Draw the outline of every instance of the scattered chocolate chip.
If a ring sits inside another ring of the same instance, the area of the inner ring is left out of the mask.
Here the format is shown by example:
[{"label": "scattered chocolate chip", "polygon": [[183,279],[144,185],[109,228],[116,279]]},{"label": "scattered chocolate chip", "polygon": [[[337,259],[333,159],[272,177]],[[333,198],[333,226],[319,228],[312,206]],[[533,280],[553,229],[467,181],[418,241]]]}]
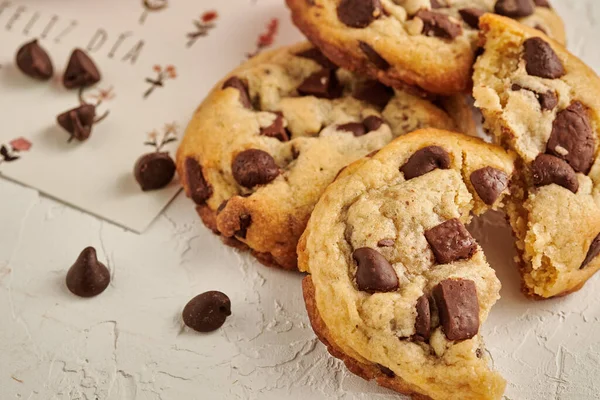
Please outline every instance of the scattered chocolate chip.
[{"label": "scattered chocolate chip", "polygon": [[433,288],[433,293],[439,312],[440,321],[445,335],[448,340],[464,340],[472,338],[478,333],[479,327],[479,307],[476,284],[471,280],[457,279],[445,279]]},{"label": "scattered chocolate chip", "polygon": [[390,247],[394,246],[395,242],[394,239],[381,239],[383,240],[379,240],[377,244],[378,247]]},{"label": "scattered chocolate chip", "polygon": [[223,91],[228,88],[233,88],[238,90],[240,103],[247,109],[253,109],[252,103],[250,98],[248,86],[247,82],[235,76],[234,76],[225,81],[222,87]]},{"label": "scattered chocolate chip", "polygon": [[544,154],[540,154],[533,162],[531,167],[532,171],[534,186],[539,187],[554,184],[561,186],[577,194],[579,184],[576,173],[568,163],[561,159],[552,155]]},{"label": "scattered chocolate chip", "polygon": [[390,292],[398,289],[399,285],[399,281],[395,271],[386,258],[374,249],[365,247],[354,250],[353,257],[357,264],[356,279],[358,289],[369,293],[384,292]]},{"label": "scattered chocolate chip", "polygon": [[168,152],[155,152],[142,155],[137,161],[134,168],[134,175],[138,183],[143,191],[155,190],[167,186],[172,180],[175,174],[176,168],[175,163]]},{"label": "scattered chocolate chip", "polygon": [[324,68],[327,69],[335,69],[338,67],[334,63],[329,60],[318,48],[313,48],[297,53],[296,52],[296,56],[313,60]]},{"label": "scattered chocolate chip", "polygon": [[543,111],[544,110],[553,110],[558,104],[558,98],[555,92],[551,91],[548,91],[544,93],[537,93],[538,100]]},{"label": "scattered chocolate chip", "polygon": [[425,231],[425,236],[434,254],[438,264],[446,264],[463,259],[470,259],[477,249],[477,244],[460,220],[455,218],[446,221],[430,229]]},{"label": "scattered chocolate chip", "polygon": [[234,179],[242,186],[249,188],[259,185],[266,184],[274,180],[280,173],[279,168],[272,156],[263,150],[253,149],[248,149],[237,154],[232,163],[232,171]]},{"label": "scattered chocolate chip", "polygon": [[483,352],[482,348],[477,348],[475,352],[476,356],[476,357],[481,359],[483,356]]},{"label": "scattered chocolate chip", "polygon": [[528,38],[524,43],[524,57],[526,64],[526,70],[529,75],[550,79],[554,79],[559,78],[565,74],[565,71],[561,61],[550,45],[545,41],[538,37]]},{"label": "scattered chocolate chip", "polygon": [[[522,86],[521,86],[517,84],[512,84],[511,89],[513,91],[518,91],[524,89]],[[525,90],[529,90],[527,89],[525,89]]]},{"label": "scattered chocolate chip", "polygon": [[369,132],[377,130],[383,125],[384,121],[380,118],[376,116],[369,116],[363,120],[363,124],[367,130],[367,132]]},{"label": "scattered chocolate chip", "polygon": [[395,373],[390,369],[382,365],[378,364],[377,365],[378,367],[383,374],[390,378],[394,378],[395,377]]},{"label": "scattered chocolate chip", "polygon": [[532,0],[498,0],[495,5],[494,9],[494,13],[512,18],[519,18],[528,16],[534,13],[535,10],[533,5]]},{"label": "scattered chocolate chip", "polygon": [[191,157],[187,157],[184,164],[185,176],[188,188],[189,196],[196,204],[201,205],[203,204],[212,196],[213,192],[212,186],[205,180],[203,173],[202,167],[198,161]]},{"label": "scattered chocolate chip", "polygon": [[459,10],[459,13],[465,22],[471,27],[475,29],[479,29],[479,20],[482,15],[486,13],[484,10],[476,8],[464,8]]},{"label": "scattered chocolate chip", "polygon": [[448,6],[441,2],[443,0],[430,0],[432,10],[433,9],[435,9],[444,8]]},{"label": "scattered chocolate chip", "polygon": [[573,168],[577,172],[588,173],[594,161],[594,155],[596,140],[589,118],[588,111],[582,103],[575,101],[565,109],[557,113],[556,117],[553,123],[552,130],[547,146],[547,153],[554,155],[567,161]]},{"label": "scattered chocolate chip", "polygon": [[394,95],[394,90],[391,88],[377,81],[369,80],[361,84],[354,90],[353,97],[357,99],[374,105],[382,109],[385,108],[388,103]]},{"label": "scattered chocolate chip", "polygon": [[600,254],[600,234],[598,234],[592,242],[590,246],[586,256],[580,267],[580,269],[582,269],[586,267],[590,262]]},{"label": "scattered chocolate chip", "polygon": [[363,53],[364,53],[368,60],[372,62],[377,68],[381,70],[385,70],[389,69],[390,65],[381,55],[368,44],[362,41],[359,41],[359,47]]},{"label": "scattered chocolate chip", "polygon": [[354,28],[364,28],[370,25],[375,19],[379,18],[382,13],[382,8],[379,0],[342,0],[337,8],[338,19],[347,26]]},{"label": "scattered chocolate chip", "polygon": [[276,115],[275,119],[272,124],[266,127],[260,128],[260,135],[277,138],[280,141],[285,142],[291,140],[288,132],[284,126],[284,120],[283,116],[279,111],[274,114]]},{"label": "scattered chocolate chip", "polygon": [[23,45],[18,51],[16,57],[16,63],[18,68],[26,75],[33,78],[41,80],[49,80],[53,75],[54,70],[52,62],[46,51],[38,44],[38,40],[34,38],[34,40]]},{"label": "scattered chocolate chip", "polygon": [[252,222],[252,220],[251,215],[247,214],[244,214],[239,217],[239,223],[240,227],[234,234],[235,236],[240,238],[245,239],[247,234],[247,230],[250,226]]},{"label": "scattered chocolate chip", "polygon": [[462,34],[462,29],[461,25],[452,21],[447,15],[429,11],[422,9],[417,12],[415,16],[419,18],[423,21],[423,29],[422,33],[428,36],[434,36],[447,39],[453,39]]},{"label": "scattered chocolate chip", "polygon": [[417,299],[416,307],[417,315],[415,323],[415,332],[414,339],[418,341],[422,341],[424,342],[428,341],[431,335],[431,314],[429,300],[428,296],[423,295]]},{"label": "scattered chocolate chip", "polygon": [[477,170],[472,173],[470,177],[470,180],[475,190],[484,203],[488,205],[493,205],[500,194],[506,189],[508,182],[508,175],[502,171],[488,166]]},{"label": "scattered chocolate chip", "polygon": [[65,112],[57,116],[57,121],[60,126],[70,133],[71,136],[69,140],[76,139],[80,141],[85,141],[90,137],[93,125],[95,123],[96,107],[90,104],[85,104]]},{"label": "scattered chocolate chip", "polygon": [[106,289],[110,282],[110,273],[106,266],[98,261],[96,251],[93,247],[86,247],[80,254],[76,261],[70,268],[66,277],[66,284],[69,290],[74,294],[81,297],[92,297],[101,293]]},{"label": "scattered chocolate chip", "polygon": [[95,84],[100,81],[101,77],[100,73],[92,59],[81,49],[75,49],[71,54],[68,64],[63,77],[63,84],[67,89],[85,87]]},{"label": "scattered chocolate chip", "polygon": [[305,79],[297,89],[298,92],[302,95],[310,96],[311,95],[320,98],[333,99],[341,96],[343,88],[338,81],[335,70],[327,69],[322,69],[322,70],[314,73]]},{"label": "scattered chocolate chip", "polygon": [[224,323],[227,317],[231,315],[231,302],[227,295],[218,291],[208,291],[195,297],[186,304],[182,313],[184,324],[198,332],[211,332],[221,327]]},{"label": "scattered chocolate chip", "polygon": [[404,174],[405,179],[408,180],[421,176],[438,168],[441,169],[448,169],[450,166],[450,156],[444,149],[438,146],[428,146],[415,152],[399,170]]},{"label": "scattered chocolate chip", "polygon": [[357,122],[353,122],[344,124],[336,126],[338,127],[336,128],[341,131],[351,132],[356,137],[364,135],[367,133],[366,129],[363,123]]},{"label": "scattered chocolate chip", "polygon": [[534,0],[535,5],[541,7],[551,8],[551,6],[548,0]]}]

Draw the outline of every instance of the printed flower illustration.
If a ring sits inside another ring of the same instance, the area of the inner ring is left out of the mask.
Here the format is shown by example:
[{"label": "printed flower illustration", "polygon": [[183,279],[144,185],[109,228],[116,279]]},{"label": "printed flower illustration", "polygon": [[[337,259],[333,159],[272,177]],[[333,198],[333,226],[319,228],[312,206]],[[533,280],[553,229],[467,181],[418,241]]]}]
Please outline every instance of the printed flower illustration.
[{"label": "printed flower illustration", "polygon": [[4,162],[12,162],[17,160],[21,157],[20,153],[29,151],[32,147],[32,143],[26,139],[22,137],[10,141],[8,145],[4,145],[4,144],[0,146],[0,164]]},{"label": "printed flower illustration", "polygon": [[156,78],[146,78],[145,81],[151,85],[149,89],[144,93],[143,97],[146,98],[158,87],[163,87],[166,80],[173,79],[177,78],[177,74],[175,66],[171,65],[167,65],[164,69],[159,65],[153,65],[153,71],[157,74]]},{"label": "printed flower illustration", "polygon": [[[176,122],[172,122],[164,125],[161,136],[155,129],[147,134],[148,139],[144,144],[155,148],[156,152],[160,152],[165,145],[172,142],[177,141],[177,136],[179,128]],[[158,139],[160,135],[160,141]]]},{"label": "printed flower illustration", "polygon": [[149,13],[152,12],[156,12],[165,9],[168,5],[168,0],[142,0],[142,4],[144,8],[144,10],[139,20],[139,24],[144,24],[146,20]]},{"label": "printed flower illustration", "polygon": [[195,31],[187,34],[188,41],[186,46],[189,48],[201,37],[207,36],[210,30],[216,26],[214,22],[218,17],[218,12],[214,11],[208,11],[201,15],[201,16],[198,20],[194,20],[193,23],[196,29]]},{"label": "printed flower illustration", "polygon": [[106,101],[112,100],[115,96],[113,92],[113,88],[112,86],[107,89],[98,89],[94,92],[88,95],[89,98],[96,100],[96,106],[97,106],[103,102]]},{"label": "printed flower illustration", "polygon": [[258,37],[255,51],[251,53],[247,53],[247,58],[253,57],[260,53],[264,49],[272,45],[279,30],[279,20],[276,18],[272,18],[266,27],[266,31]]}]

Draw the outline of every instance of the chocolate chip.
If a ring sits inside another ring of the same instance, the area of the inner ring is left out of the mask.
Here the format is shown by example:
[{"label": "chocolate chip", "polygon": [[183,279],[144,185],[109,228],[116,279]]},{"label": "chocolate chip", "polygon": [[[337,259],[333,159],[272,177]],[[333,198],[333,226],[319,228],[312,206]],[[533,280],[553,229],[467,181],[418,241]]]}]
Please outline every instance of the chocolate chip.
[{"label": "chocolate chip", "polygon": [[383,374],[390,378],[394,378],[395,377],[395,373],[390,369],[382,365],[378,364],[377,365],[378,367]]},{"label": "chocolate chip", "polygon": [[447,279],[442,281],[432,290],[439,313],[440,322],[447,340],[464,340],[472,338],[478,333],[479,327],[479,307],[476,284],[471,280],[457,279]]},{"label": "chocolate chip", "polygon": [[551,6],[548,0],[534,0],[535,5],[541,7],[551,8]]},{"label": "chocolate chip", "polygon": [[375,19],[379,18],[382,12],[382,8],[379,0],[342,0],[337,8],[338,19],[347,26],[354,28],[364,28],[370,25]]},{"label": "chocolate chip", "polygon": [[577,172],[588,173],[594,161],[594,155],[596,140],[589,118],[588,111],[582,103],[575,101],[565,109],[557,113],[556,117],[553,123],[552,130],[547,146],[547,153],[554,155],[567,161],[573,168]]},{"label": "chocolate chip", "polygon": [[459,10],[459,13],[465,22],[471,27],[475,29],[479,29],[479,20],[482,15],[486,13],[484,10],[476,8],[464,8]]},{"label": "chocolate chip", "polygon": [[143,155],[137,161],[134,168],[134,175],[138,183],[143,191],[155,190],[167,186],[172,180],[175,174],[176,168],[175,162],[173,161],[168,152],[156,152]]},{"label": "chocolate chip", "polygon": [[452,21],[447,15],[429,11],[422,9],[417,12],[415,16],[419,18],[423,21],[423,29],[422,33],[428,36],[434,36],[447,39],[453,39],[462,34],[462,29],[461,25]]},{"label": "chocolate chip", "polygon": [[76,261],[70,268],[66,277],[66,284],[68,289],[74,294],[81,297],[92,297],[101,293],[106,289],[110,282],[110,273],[106,266],[98,261],[96,251],[93,247],[86,247],[80,254]]},{"label": "chocolate chip", "polygon": [[229,200],[225,200],[221,202],[221,203],[218,207],[216,211],[217,215],[223,211],[227,205],[228,201]]},{"label": "chocolate chip", "polygon": [[221,327],[224,323],[227,317],[231,315],[231,302],[227,295],[218,291],[208,291],[195,297],[186,304],[182,313],[184,324],[198,332],[211,332]]},{"label": "chocolate chip", "polygon": [[506,189],[508,182],[508,175],[502,171],[488,166],[477,170],[472,173],[470,177],[470,180],[475,190],[484,203],[488,205],[493,205],[500,194]]},{"label": "chocolate chip", "polygon": [[512,18],[519,18],[528,16],[534,13],[535,9],[533,4],[531,0],[498,0],[495,5],[494,9],[494,13]]},{"label": "chocolate chip", "polygon": [[297,89],[298,92],[302,95],[310,96],[311,95],[320,98],[333,99],[341,96],[343,88],[338,81],[335,70],[327,69],[323,69],[312,74],[303,81]]},{"label": "chocolate chip", "polygon": [[538,37],[528,38],[524,43],[524,57],[526,64],[526,70],[529,75],[550,79],[554,79],[559,78],[565,74],[565,71],[561,61],[550,45],[545,41]]},{"label": "chocolate chip", "polygon": [[296,56],[313,60],[324,68],[327,69],[335,69],[338,67],[334,63],[329,60],[318,48],[313,48],[297,53],[296,52]]},{"label": "chocolate chip", "polygon": [[558,104],[558,98],[555,92],[551,91],[548,91],[544,93],[537,93],[538,100],[543,111],[544,110],[553,110]]},{"label": "chocolate chip", "polygon": [[542,110],[553,110],[558,104],[558,98],[556,93],[550,90],[544,93],[538,93],[531,89],[525,88],[517,84],[513,84],[511,87],[511,90],[516,91],[522,90],[526,90],[534,93],[537,98]]},{"label": "chocolate chip", "polygon": [[561,186],[577,194],[579,183],[575,172],[569,164],[560,158],[546,154],[540,154],[531,165],[534,185],[538,187],[554,184]]},{"label": "chocolate chip", "polygon": [[368,44],[362,41],[359,41],[359,47],[363,53],[364,53],[368,60],[372,62],[377,68],[381,70],[385,70],[389,69],[390,65],[381,55]]},{"label": "chocolate chip", "polygon": [[234,234],[236,236],[240,238],[245,239],[247,234],[247,230],[250,226],[252,222],[252,220],[251,215],[245,214],[244,214],[239,217],[239,223],[240,227],[239,228]]},{"label": "chocolate chip", "polygon": [[405,179],[408,180],[421,176],[438,168],[441,169],[448,169],[450,166],[450,156],[444,149],[438,146],[428,146],[415,152],[399,170],[404,174]]},{"label": "chocolate chip", "polygon": [[462,222],[455,218],[446,221],[430,229],[425,231],[425,236],[435,256],[437,263],[442,264],[446,264],[463,259],[470,259],[477,249],[477,243],[466,229]]},{"label": "chocolate chip", "polygon": [[435,9],[444,8],[448,6],[446,5],[439,0],[430,0],[432,10],[433,9]]},{"label": "chocolate chip", "polygon": [[26,75],[33,78],[41,80],[49,80],[53,75],[54,71],[52,61],[47,53],[38,43],[37,39],[34,40],[23,45],[18,51],[16,57],[16,63],[18,68]]},{"label": "chocolate chip", "polygon": [[382,109],[385,108],[388,103],[394,95],[394,91],[392,88],[388,87],[377,81],[369,80],[356,87],[353,93],[353,97],[357,99],[374,105]]},{"label": "chocolate chip", "polygon": [[212,195],[213,191],[212,187],[205,179],[202,168],[198,161],[191,157],[187,157],[184,164],[185,176],[188,188],[189,196],[196,204],[201,205],[205,203]]},{"label": "chocolate chip", "polygon": [[101,77],[100,73],[92,59],[81,49],[75,49],[71,54],[69,61],[63,77],[63,84],[67,89],[85,87],[95,84],[100,81]]},{"label": "chocolate chip", "polygon": [[249,188],[259,185],[266,184],[274,180],[280,173],[279,168],[272,156],[263,150],[253,149],[248,149],[237,154],[232,163],[232,171],[234,179],[242,186]]},{"label": "chocolate chip", "polygon": [[377,244],[378,247],[390,247],[394,246],[395,242],[394,239],[381,239],[383,240],[379,240]]},{"label": "chocolate chip", "polygon": [[252,103],[250,98],[248,86],[247,82],[235,76],[234,76],[225,81],[222,87],[223,91],[228,88],[232,88],[238,90],[239,94],[239,100],[243,107],[249,109],[253,109]]},{"label": "chocolate chip", "polygon": [[586,267],[590,262],[600,254],[600,234],[598,234],[592,242],[588,250],[586,257],[582,263],[580,267],[580,269],[582,269]]},{"label": "chocolate chip", "polygon": [[337,126],[337,129],[341,131],[350,132],[356,137],[364,135],[367,133],[366,129],[363,123],[357,122],[351,122],[353,123],[348,123],[340,125]]},{"label": "chocolate chip", "polygon": [[395,271],[386,258],[374,249],[365,247],[354,250],[353,257],[357,264],[356,279],[358,289],[369,293],[384,292],[389,292],[397,290],[399,286],[399,281]]},{"label": "chocolate chip", "polygon": [[429,298],[425,295],[423,295],[417,299],[416,307],[417,315],[415,323],[415,332],[414,339],[418,341],[422,341],[424,342],[428,341],[431,335],[431,313],[430,309]]},{"label": "chocolate chip", "polygon": [[60,126],[70,133],[71,137],[69,140],[76,139],[80,141],[85,141],[90,137],[96,114],[95,111],[96,109],[94,105],[89,104],[85,104],[65,112],[57,116],[57,121]]},{"label": "chocolate chip", "polygon": [[384,121],[380,118],[376,116],[369,116],[363,120],[363,124],[367,130],[367,132],[369,132],[377,130],[383,125]]},{"label": "chocolate chip", "polygon": [[274,114],[276,115],[275,119],[272,124],[266,127],[260,128],[260,135],[277,138],[280,141],[285,142],[291,140],[288,132],[284,126],[284,121],[283,116],[279,111]]}]

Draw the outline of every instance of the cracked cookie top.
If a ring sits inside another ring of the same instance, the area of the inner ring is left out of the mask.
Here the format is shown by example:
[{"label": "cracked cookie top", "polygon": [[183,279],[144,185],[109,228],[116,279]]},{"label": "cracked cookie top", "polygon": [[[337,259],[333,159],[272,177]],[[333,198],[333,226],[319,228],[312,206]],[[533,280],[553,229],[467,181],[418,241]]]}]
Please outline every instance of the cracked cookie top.
[{"label": "cracked cookie top", "polygon": [[350,165],[326,191],[315,208],[298,248],[300,269],[309,273],[315,290],[316,308],[328,331],[328,339],[347,356],[362,364],[382,366],[414,392],[436,399],[496,399],[503,392],[504,380],[488,367],[487,360],[480,358],[482,345],[479,329],[499,295],[500,284],[478,244],[465,227],[472,215],[501,207],[509,191],[508,185],[514,169],[514,157],[499,147],[466,136],[433,129],[424,129],[396,139],[371,158],[365,158]]},{"label": "cracked cookie top", "polygon": [[471,70],[477,45],[479,19],[484,13],[493,12],[510,17],[546,33],[561,42],[565,41],[563,23],[546,0],[291,0],[287,0],[294,22],[303,33],[332,60],[342,67],[371,77],[393,87],[411,86],[428,92],[446,95],[465,91],[470,86]]},{"label": "cracked cookie top", "polygon": [[311,45],[300,44],[260,55],[240,67],[219,83],[198,109],[188,127],[177,156],[178,171],[187,194],[197,204],[200,215],[210,228],[237,243],[249,246],[261,261],[288,269],[296,269],[296,247],[314,204],[342,167],[382,147],[396,137],[422,127],[434,127],[473,133],[474,127],[469,108],[462,97],[438,98],[433,102],[385,86],[378,82],[357,77],[345,70],[336,67]]}]

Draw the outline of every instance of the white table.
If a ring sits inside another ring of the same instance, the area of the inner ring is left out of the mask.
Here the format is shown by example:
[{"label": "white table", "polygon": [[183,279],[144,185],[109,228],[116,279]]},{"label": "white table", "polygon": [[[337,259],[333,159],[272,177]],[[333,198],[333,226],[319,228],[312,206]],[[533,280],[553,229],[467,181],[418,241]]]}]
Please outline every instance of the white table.
[{"label": "white table", "polygon": [[[141,237],[41,196],[35,191],[0,178],[0,399],[103,399],[316,399],[320,398],[375,399],[399,398],[396,394],[352,375],[320,345],[307,322],[300,287],[301,275],[265,268],[248,256],[223,246],[199,221],[189,200],[180,195]],[[592,278],[582,291],[567,298],[542,302],[529,301],[520,294],[518,274],[513,264],[512,237],[498,214],[474,223],[474,230],[503,283],[502,296],[482,330],[497,369],[508,381],[506,399],[575,400],[600,398],[600,276]],[[566,20],[570,49],[600,71],[600,0],[553,0],[554,5]],[[204,336],[181,328],[180,312],[189,299],[205,290],[221,290],[231,297],[233,314],[219,331]],[[68,292],[64,284],[65,273],[80,252],[87,245],[95,246],[101,259],[109,264],[113,280],[108,289],[95,299],[79,299]]]}]

